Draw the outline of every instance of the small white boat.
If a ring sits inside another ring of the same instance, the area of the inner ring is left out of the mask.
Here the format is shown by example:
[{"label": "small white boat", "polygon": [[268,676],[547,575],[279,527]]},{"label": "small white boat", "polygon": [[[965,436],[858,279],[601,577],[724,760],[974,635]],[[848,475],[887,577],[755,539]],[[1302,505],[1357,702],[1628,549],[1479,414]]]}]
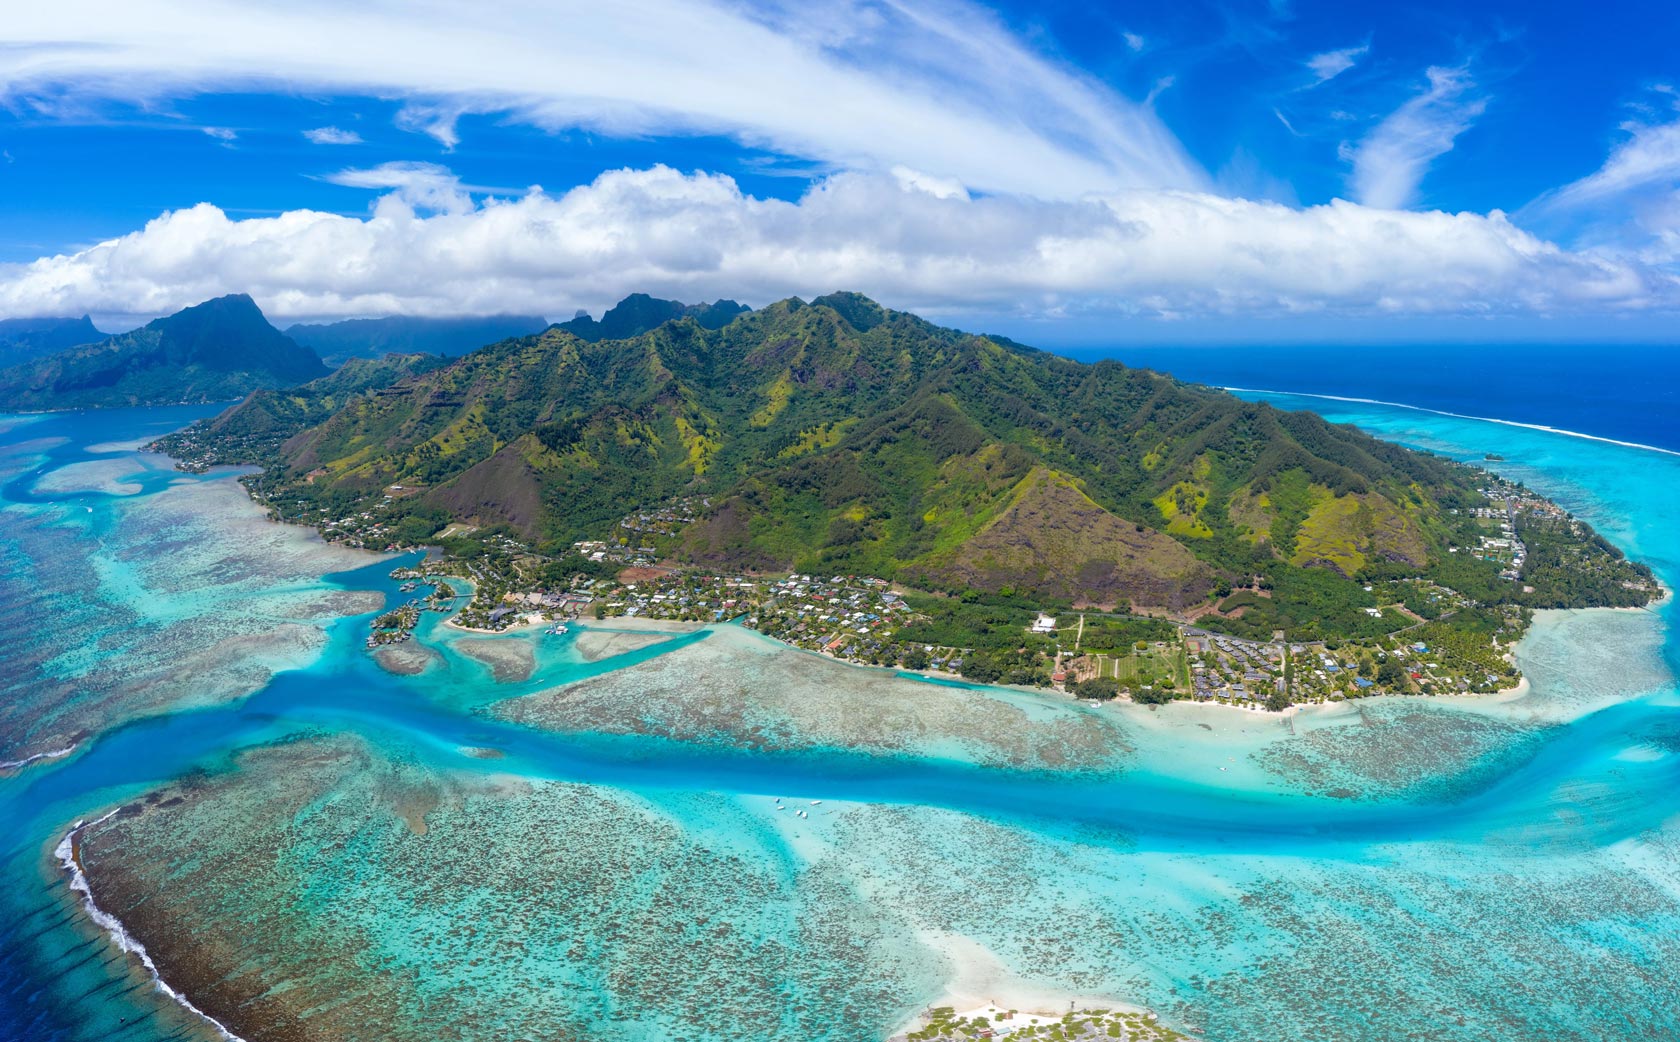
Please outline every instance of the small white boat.
[{"label": "small white boat", "polygon": [[822,801],[820,800],[812,800],[809,805],[815,806],[820,805]]}]

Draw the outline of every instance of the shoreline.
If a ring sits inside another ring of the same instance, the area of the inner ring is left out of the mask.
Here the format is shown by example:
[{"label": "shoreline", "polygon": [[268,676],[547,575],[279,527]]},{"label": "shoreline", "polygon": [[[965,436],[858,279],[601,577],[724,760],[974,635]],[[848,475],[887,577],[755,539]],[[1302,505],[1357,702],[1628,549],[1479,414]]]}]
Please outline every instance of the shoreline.
[{"label": "shoreline", "polygon": [[123,808],[119,807],[92,821],[79,820],[65,835],[55,847],[53,853],[59,860],[62,870],[68,874],[70,890],[80,896],[80,902],[91,921],[102,929],[119,950],[138,959],[151,979],[155,988],[178,1006],[195,1015],[207,1024],[226,1042],[246,1042],[218,1020],[193,1003],[187,996],[164,980],[143,944],[132,936],[117,917],[100,908],[93,898],[89,881],[80,860],[77,842],[80,833],[119,814]]},{"label": "shoreline", "polygon": [[1033,986],[1013,972],[989,947],[965,935],[920,930],[919,939],[949,961],[951,971],[937,998],[927,1002],[923,1009],[905,1018],[886,1038],[897,1041],[927,1021],[928,1011],[941,1008],[954,1008],[958,1017],[991,1016],[991,1012],[1015,1010],[1018,1016],[1044,1018],[1046,1022],[1059,1022],[1072,1005],[1078,1011],[1097,1009],[1147,1018],[1153,1023],[1159,1023],[1156,1012],[1133,1003],[1053,987]]},{"label": "shoreline", "polygon": [[[1490,692],[1429,694],[1388,692],[1329,701],[1293,703],[1280,711],[1269,710],[1258,702],[1246,705],[1231,702],[1177,698],[1160,705],[1143,704],[1126,697],[1097,701],[1083,699],[1072,692],[1055,688],[979,683],[955,674],[932,670],[913,671],[897,666],[879,666],[843,658],[788,643],[747,627],[742,627],[786,649],[812,655],[853,668],[930,683],[1048,697],[1096,709],[1125,706],[1136,712],[1165,710],[1176,713],[1214,709],[1257,718],[1269,722],[1285,722],[1293,717],[1318,715],[1372,700],[1390,700],[1448,702],[1486,706],[1517,702],[1534,690],[1526,673],[1513,684]],[[1675,596],[1667,584],[1662,584],[1664,596],[1642,607],[1535,608],[1535,620],[1552,614],[1609,612],[1653,614]],[[1536,628],[1532,624],[1510,648],[1508,655],[1514,655],[1517,648]],[[666,620],[644,620],[652,624]]]},{"label": "shoreline", "polygon": [[[1164,706],[1186,704],[1235,710],[1281,721],[1314,709],[1321,711],[1370,698],[1411,699],[1462,699],[1485,702],[1514,701],[1528,694],[1532,688],[1525,674],[1514,685],[1483,693],[1453,692],[1436,695],[1404,692],[1350,697],[1335,701],[1295,703],[1274,712],[1258,701],[1247,705],[1215,700],[1173,699]],[[550,624],[575,625],[584,630],[606,631],[687,633],[723,623],[618,616],[602,619],[551,617],[517,623],[499,631],[465,626],[456,621],[460,611],[453,611],[441,621],[441,629],[493,637],[522,634]],[[1456,413],[1382,400],[1269,389],[1225,387],[1227,391],[1286,395],[1407,409],[1460,419],[1506,425],[1680,456],[1680,451],[1521,422]],[[958,675],[935,670],[911,671],[899,666],[878,666],[769,638],[785,647],[863,669],[879,670],[892,675],[938,683],[971,685],[1024,694],[1062,696],[1077,704],[1090,702],[1060,688],[978,683]],[[1674,590],[1659,577],[1655,578],[1662,595],[1645,606],[1534,609],[1536,616],[1548,612],[1654,612],[1674,598]],[[323,546],[338,546],[313,526],[268,516],[270,522],[308,529]],[[1097,707],[1122,704],[1151,709],[1162,708],[1125,698],[1089,703]],[[387,559],[422,547],[404,551],[378,551],[346,547]],[[1509,659],[1533,629],[1532,623],[1506,654]],[[252,470],[249,466],[223,465],[209,469]],[[246,496],[254,506],[264,507],[242,483]],[[159,455],[178,464],[175,457],[157,451]]]},{"label": "shoreline", "polygon": [[[120,813],[120,807],[91,822],[78,821],[54,849],[63,869],[70,874],[70,890],[81,895],[81,901],[91,920],[103,929],[122,952],[136,956],[152,977],[154,985],[178,1005],[203,1019],[229,1042],[245,1042],[162,979],[144,946],[128,934],[120,920],[99,908],[93,899],[90,884],[78,858],[78,838],[84,830],[102,823]],[[1030,1010],[1048,1004],[1044,992],[1014,991],[1000,985],[984,998],[948,989],[935,1005],[953,1005],[961,1011],[969,1011],[994,998],[1002,998],[1007,1008]],[[581,623],[580,628],[597,632],[656,632],[687,633],[711,624],[640,618],[620,618]],[[1525,675],[1514,686],[1482,695],[1442,696],[1411,694],[1372,696],[1381,699],[1417,699],[1428,698],[1485,702],[1492,704],[1524,697],[1532,687]],[[1286,719],[1299,710],[1304,714],[1316,706],[1321,712],[1339,707],[1337,702],[1305,703],[1274,713],[1258,705],[1253,707],[1213,701],[1174,700],[1196,706],[1213,705],[1260,714],[1262,720]],[[1085,701],[1072,694],[1051,689],[979,684],[954,676],[949,679],[957,684],[1019,693],[1064,695],[1076,702]],[[1673,595],[1665,584],[1662,597],[1646,607],[1559,609],[1542,609],[1547,613],[1610,611],[1621,612],[1650,611],[1667,603]],[[878,667],[839,658],[776,641],[786,647],[867,669],[934,679],[925,674],[913,674],[891,667]],[[1073,997],[1071,1001],[1118,1010],[1123,1009],[1153,1016],[1148,1010],[1121,1002]],[[499,632],[456,626],[463,633],[510,635],[544,624],[531,621]],[[1355,705],[1365,698],[1344,700]],[[1528,640],[1532,627],[1520,639]],[[48,754],[38,754],[24,763]]]}]

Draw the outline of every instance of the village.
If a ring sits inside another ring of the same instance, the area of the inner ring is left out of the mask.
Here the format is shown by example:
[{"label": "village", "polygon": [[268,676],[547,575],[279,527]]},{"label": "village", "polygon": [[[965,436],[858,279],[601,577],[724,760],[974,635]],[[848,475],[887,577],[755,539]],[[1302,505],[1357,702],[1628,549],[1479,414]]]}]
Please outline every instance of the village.
[{"label": "village", "polygon": [[1449,553],[1465,552],[1499,565],[1501,577],[1511,581],[1518,581],[1527,558],[1527,548],[1517,535],[1516,528],[1518,511],[1530,511],[1550,516],[1562,516],[1563,512],[1554,504],[1534,496],[1526,496],[1514,485],[1503,481],[1479,490],[1493,505],[1469,510],[1471,516],[1481,522],[1481,528],[1490,534],[1478,534],[1475,546],[1449,547]]},{"label": "village", "polygon": [[[1293,704],[1329,702],[1383,693],[1449,694],[1493,691],[1511,681],[1509,664],[1477,648],[1468,656],[1431,643],[1432,624],[1423,622],[1399,633],[1357,642],[1256,641],[1175,622],[1165,627],[1170,636],[1096,649],[1085,643],[1110,614],[1098,611],[1021,611],[1018,618],[1019,653],[1037,653],[1042,665],[1036,685],[1094,701],[1123,697],[1142,702],[1189,700],[1276,711]],[[459,625],[486,630],[583,620],[608,626],[617,618],[712,624],[734,621],[795,647],[842,661],[952,679],[993,680],[970,668],[975,647],[914,641],[921,615],[911,602],[926,599],[878,577],[796,573],[774,576],[721,574],[630,563],[612,577],[575,576],[559,585],[532,587],[516,574],[504,574],[477,562],[461,569],[475,586],[475,598],[455,616]],[[601,553],[584,542],[577,549]]]},{"label": "village", "polygon": [[[1466,603],[1453,590],[1420,582],[1379,592],[1397,603],[1362,610],[1389,631],[1355,640],[1289,640],[1283,631],[1240,636],[1207,628],[1207,618],[1160,621],[1144,640],[1103,641],[1102,628],[1127,619],[1096,608],[1076,610],[1064,604],[1012,605],[1004,612],[1018,637],[980,649],[958,626],[927,624],[939,602],[875,576],[809,574],[735,575],[670,566],[662,558],[677,537],[709,504],[694,496],[623,517],[612,540],[578,540],[567,556],[590,570],[571,573],[510,535],[452,523],[431,536],[436,540],[476,540],[482,554],[434,559],[426,573],[402,573],[409,586],[425,582],[435,589],[376,619],[367,641],[370,648],[408,640],[421,610],[446,611],[456,627],[492,632],[542,623],[623,618],[717,624],[734,621],[795,647],[855,664],[897,669],[923,676],[1049,689],[1097,702],[1120,698],[1151,704],[1185,699],[1265,711],[1386,693],[1449,694],[1491,692],[1515,683],[1515,671],[1498,639],[1478,646],[1455,640],[1436,620]],[[1556,506],[1495,479],[1483,491],[1493,504],[1468,511],[1477,524],[1476,542],[1451,549],[1498,563],[1507,579],[1519,577],[1528,551],[1516,532],[1521,511],[1561,515]],[[377,510],[338,515],[301,504],[293,521],[314,525],[331,540],[383,551],[409,546]],[[469,589],[464,605],[444,576],[458,577]],[[256,487],[251,491],[280,517],[284,513]],[[387,488],[386,504],[410,490]],[[1420,616],[1408,604],[1437,609]],[[1239,591],[1227,604],[1257,595]],[[931,629],[947,639],[925,639]]]}]

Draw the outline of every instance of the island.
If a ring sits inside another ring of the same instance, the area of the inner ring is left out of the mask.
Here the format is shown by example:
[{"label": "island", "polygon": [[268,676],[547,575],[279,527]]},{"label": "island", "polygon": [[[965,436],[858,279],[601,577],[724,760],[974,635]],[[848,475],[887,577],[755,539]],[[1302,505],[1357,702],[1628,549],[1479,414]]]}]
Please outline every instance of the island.
[{"label": "island", "polygon": [[[820,655],[929,676],[1059,690],[1080,698],[1160,703],[1188,699],[1266,710],[1380,694],[1468,694],[1512,689],[1522,681],[1510,653],[1538,608],[1645,606],[1664,593],[1652,574],[1554,503],[1483,468],[1385,444],[1354,429],[1110,361],[1084,365],[1005,340],[941,328],[852,293],[793,299],[756,311],[632,298],[601,322],[506,339],[453,360],[411,355],[359,361],[297,389],[257,391],[236,407],[157,443],[190,470],[232,463],[259,467],[245,485],[276,519],[315,526],[327,539],[381,551],[430,548],[427,575],[460,577],[473,590],[457,621],[492,632],[525,620],[632,617],[739,623]],[[405,639],[419,601],[376,624],[369,646]]]}]

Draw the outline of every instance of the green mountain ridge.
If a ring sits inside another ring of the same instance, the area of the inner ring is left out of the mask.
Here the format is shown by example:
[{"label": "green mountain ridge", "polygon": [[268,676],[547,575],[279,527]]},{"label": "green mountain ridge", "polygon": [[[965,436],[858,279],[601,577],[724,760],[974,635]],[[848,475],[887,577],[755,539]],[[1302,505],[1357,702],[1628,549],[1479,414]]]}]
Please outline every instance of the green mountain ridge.
[{"label": "green mountain ridge", "polygon": [[542,332],[550,323],[540,316],[507,314],[477,317],[431,318],[396,316],[318,324],[297,324],[287,327],[285,333],[296,342],[317,352],[328,364],[341,363],[353,358],[375,359],[388,354],[423,354],[457,356],[506,338]]},{"label": "green mountain ridge", "polygon": [[[556,551],[578,540],[612,538],[626,514],[688,496],[704,496],[710,506],[662,552],[719,568],[883,575],[931,589],[1007,589],[1078,602],[1190,610],[1234,584],[1371,571],[1419,575],[1447,565],[1457,506],[1480,504],[1476,470],[1370,438],[1357,430],[1109,361],[1088,365],[1002,340],[942,328],[844,292],[807,302],[791,298],[710,329],[690,313],[624,339],[587,341],[562,326],[495,344],[371,392],[320,402],[279,424],[265,449],[241,453],[200,432],[207,462],[260,462],[287,498],[325,512],[363,510],[403,488],[382,510],[417,539],[451,521],[506,526]],[[256,397],[217,421],[226,428],[252,409],[273,417],[273,395]]]},{"label": "green mountain ridge", "polygon": [[106,336],[94,326],[89,316],[84,315],[79,318],[63,317],[17,318],[0,320],[0,366],[14,365],[102,339]]},{"label": "green mountain ridge", "polygon": [[0,370],[0,392],[12,409],[61,409],[214,402],[240,398],[255,389],[293,386],[325,375],[328,371],[317,356],[272,327],[249,296],[237,294],[211,300],[154,321],[138,329]]},{"label": "green mountain ridge", "polygon": [[586,341],[625,339],[643,334],[667,322],[686,317],[692,318],[704,328],[717,330],[751,309],[732,300],[719,300],[709,304],[687,305],[677,301],[655,298],[643,293],[636,293],[628,296],[596,320],[583,312],[558,327]]}]

